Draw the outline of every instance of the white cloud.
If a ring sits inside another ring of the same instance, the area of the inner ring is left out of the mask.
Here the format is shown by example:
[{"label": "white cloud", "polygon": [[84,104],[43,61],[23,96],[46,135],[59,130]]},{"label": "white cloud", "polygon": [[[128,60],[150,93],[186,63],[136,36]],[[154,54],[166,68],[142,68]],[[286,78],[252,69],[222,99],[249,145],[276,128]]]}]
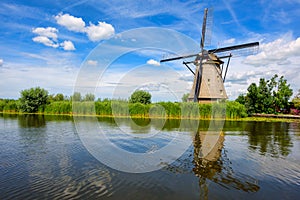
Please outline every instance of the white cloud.
[{"label": "white cloud", "polygon": [[4,59],[0,59],[0,66],[2,66],[4,61],[2,60]]},{"label": "white cloud", "polygon": [[57,23],[62,26],[66,27],[68,30],[78,32],[86,33],[89,39],[90,40],[94,42],[96,41],[105,40],[111,38],[115,33],[114,27],[110,24],[104,22],[100,22],[96,25],[90,22],[88,26],[86,26],[86,25],[82,18],[75,17],[69,14],[63,14],[61,13],[56,16],[55,17]]},{"label": "white cloud", "polygon": [[57,34],[58,30],[56,28],[52,27],[42,28],[44,27],[37,27],[39,28],[35,28],[31,31],[34,33],[40,36],[44,36],[45,37],[50,38],[56,41],[57,39]]},{"label": "white cloud", "polygon": [[244,63],[256,66],[261,66],[273,64],[273,65],[276,64],[280,65],[288,63],[288,59],[292,57],[299,57],[300,55],[300,37],[294,40],[292,40],[290,35],[286,34],[280,38],[268,43],[262,44],[261,43],[260,48],[261,52],[259,54],[255,55],[248,56],[245,60]]},{"label": "white cloud", "polygon": [[160,62],[157,61],[153,59],[151,59],[147,61],[147,64],[156,66],[160,66]]},{"label": "white cloud", "polygon": [[85,31],[87,34],[88,38],[92,41],[98,41],[108,39],[112,37],[114,35],[115,31],[112,25],[104,22],[98,22],[98,25],[95,25],[91,23],[90,24],[88,27],[87,26]]},{"label": "white cloud", "polygon": [[63,14],[61,13],[56,16],[55,17],[56,20],[58,24],[63,26],[67,28],[69,30],[77,32],[84,32],[85,30],[85,22],[80,18],[75,17],[68,14],[61,15]]},{"label": "white cloud", "polygon": [[69,40],[65,41],[59,45],[62,47],[63,47],[64,50],[68,51],[75,50],[74,44],[70,41]]},{"label": "white cloud", "polygon": [[55,48],[56,48],[60,46],[52,41],[52,40],[45,36],[37,36],[32,39],[34,42],[41,43],[47,46],[49,46]]},{"label": "white cloud", "polygon": [[94,60],[89,60],[88,59],[87,64],[90,65],[96,66],[98,63],[98,61]]},{"label": "white cloud", "polygon": [[43,44],[46,46],[52,47],[55,48],[62,47],[65,51],[75,50],[74,44],[69,40],[63,41],[62,43],[58,43],[57,41],[58,37],[57,35],[58,31],[56,28],[52,27],[42,28],[44,27],[40,27],[32,29],[32,32],[39,35],[31,39],[35,42]]}]

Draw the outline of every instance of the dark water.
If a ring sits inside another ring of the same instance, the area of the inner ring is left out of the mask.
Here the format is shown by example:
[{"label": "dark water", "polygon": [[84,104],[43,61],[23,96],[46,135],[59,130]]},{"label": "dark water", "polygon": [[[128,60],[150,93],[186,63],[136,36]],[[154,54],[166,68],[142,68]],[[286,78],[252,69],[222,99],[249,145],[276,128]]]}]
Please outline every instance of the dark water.
[{"label": "dark water", "polygon": [[[223,130],[215,149],[207,158],[201,157],[201,149],[203,142],[203,133],[208,125],[207,121],[200,122],[199,131],[190,133],[191,145],[184,154],[173,163],[165,166],[161,170],[138,174],[121,172],[106,166],[92,156],[83,145],[77,132],[72,118],[66,117],[59,117],[26,115],[0,115],[0,199],[300,199],[300,123],[260,122],[225,122]],[[171,133],[178,131],[180,120],[168,120],[164,126],[163,131]],[[113,130],[117,127],[113,120],[103,118],[98,121],[106,130]],[[115,138],[119,145],[125,148],[139,149],[137,143]],[[166,141],[161,139],[152,141],[160,145]],[[147,124],[147,120],[136,120],[140,125]],[[134,129],[124,120],[123,125],[129,129]],[[152,131],[150,126],[148,131]]]}]

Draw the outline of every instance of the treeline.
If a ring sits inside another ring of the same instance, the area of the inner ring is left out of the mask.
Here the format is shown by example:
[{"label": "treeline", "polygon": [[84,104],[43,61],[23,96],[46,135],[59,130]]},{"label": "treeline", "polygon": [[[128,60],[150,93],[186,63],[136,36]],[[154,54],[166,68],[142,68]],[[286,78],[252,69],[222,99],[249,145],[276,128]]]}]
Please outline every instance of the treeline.
[{"label": "treeline", "polygon": [[[53,101],[43,106],[39,107],[38,113],[51,114],[83,115],[115,116],[121,117],[124,116],[129,116],[145,118],[152,117],[182,118],[202,118],[202,119],[215,117],[216,118],[222,118],[235,119],[245,117],[247,116],[246,108],[238,102],[232,101],[227,101],[224,103],[201,104],[190,102],[162,102],[146,104],[138,103],[133,103],[123,100],[113,100],[103,99],[105,100],[89,101],[72,101],[68,100],[58,101]],[[0,100],[0,112],[7,112],[22,113],[19,100]]]},{"label": "treeline", "polygon": [[300,105],[296,103],[299,102],[300,92],[291,102],[290,99],[293,95],[293,91],[287,81],[283,76],[279,77],[276,73],[272,78],[268,80],[263,78],[260,79],[258,85],[256,83],[252,83],[248,88],[246,94],[242,94],[235,100],[242,104],[246,107],[248,114],[256,113],[275,114],[281,113],[288,114],[288,113],[293,114],[299,114],[298,110],[300,109]]}]

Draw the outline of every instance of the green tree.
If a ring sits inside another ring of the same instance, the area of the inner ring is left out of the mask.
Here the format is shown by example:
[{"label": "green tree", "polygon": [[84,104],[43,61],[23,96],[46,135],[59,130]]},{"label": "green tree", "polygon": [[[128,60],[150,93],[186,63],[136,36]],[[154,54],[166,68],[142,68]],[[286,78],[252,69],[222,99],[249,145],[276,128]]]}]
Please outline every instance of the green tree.
[{"label": "green tree", "polygon": [[91,93],[87,93],[84,98],[84,101],[94,101],[95,99],[95,95]]},{"label": "green tree", "polygon": [[74,101],[81,101],[82,99],[81,93],[79,92],[74,92],[74,93],[71,98],[73,102]]},{"label": "green tree", "polygon": [[240,94],[235,101],[243,105],[245,105],[246,99],[245,95],[244,94]]},{"label": "green tree", "polygon": [[293,103],[295,108],[300,109],[300,90],[299,88],[297,95],[293,98],[292,103]]},{"label": "green tree", "polygon": [[150,104],[151,102],[151,94],[149,92],[141,90],[135,90],[137,91],[133,92],[129,100],[130,103],[135,103]]},{"label": "green tree", "polygon": [[257,85],[254,83],[252,83],[248,88],[247,90],[248,92],[245,98],[246,102],[245,100],[245,105],[247,109],[248,113],[253,113],[257,112],[257,106],[258,108],[256,101],[258,98],[258,91],[259,93]]},{"label": "green tree", "polygon": [[[270,80],[266,80],[263,78],[261,78],[259,82],[258,90],[258,94],[256,102],[256,112],[261,113],[274,113],[274,106],[272,105],[274,100],[273,101],[274,97],[272,96],[273,84]],[[275,76],[277,76],[276,74]]]},{"label": "green tree", "polygon": [[48,98],[48,91],[39,87],[35,87],[37,88],[32,88],[24,90],[21,91],[20,104],[21,111],[31,113],[33,113],[37,112],[40,108],[45,106],[47,102]]},{"label": "green tree", "polygon": [[287,80],[282,76],[281,76],[278,82],[277,86],[277,90],[274,91],[275,104],[276,110],[284,110],[288,109],[289,105],[289,100],[293,93],[292,89],[290,88],[290,84],[287,84]]},{"label": "green tree", "polygon": [[[258,87],[254,82],[249,86],[247,90],[248,91],[245,97],[244,105],[246,106],[248,113],[275,113],[282,110],[287,110],[289,106],[289,100],[292,95],[292,89],[290,89],[290,86],[282,75],[277,82],[278,75],[276,73],[270,80],[266,80],[263,78],[260,79]],[[242,96],[236,100],[241,103],[243,102]]]},{"label": "green tree", "polygon": [[48,99],[49,97],[49,101],[63,101],[64,99],[64,95],[60,93],[59,93],[55,95],[54,94],[50,95],[49,95]]},{"label": "green tree", "polygon": [[183,94],[181,101],[182,99],[182,102],[187,102],[188,101],[189,93],[185,93],[187,94]]}]

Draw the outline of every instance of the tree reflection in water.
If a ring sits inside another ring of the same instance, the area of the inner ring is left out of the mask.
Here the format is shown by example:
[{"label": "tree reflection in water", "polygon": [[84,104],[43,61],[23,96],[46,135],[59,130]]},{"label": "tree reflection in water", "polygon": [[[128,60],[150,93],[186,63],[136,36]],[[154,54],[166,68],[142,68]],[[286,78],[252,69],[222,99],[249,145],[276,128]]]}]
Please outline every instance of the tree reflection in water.
[{"label": "tree reflection in water", "polygon": [[45,116],[43,115],[27,114],[23,114],[25,115],[18,115],[18,120],[20,127],[25,128],[36,128],[45,127],[46,125]]},{"label": "tree reflection in water", "polygon": [[260,187],[256,183],[257,181],[250,177],[244,174],[239,174],[234,172],[231,167],[231,163],[226,154],[226,150],[223,148],[224,140],[224,136],[223,132],[208,133],[210,134],[219,134],[219,138],[217,142],[210,152],[210,153],[205,156],[202,155],[203,149],[203,142],[205,137],[207,136],[208,132],[206,131],[199,131],[194,138],[194,161],[193,159],[194,166],[193,171],[197,177],[199,177],[200,194],[205,200],[208,196],[208,188],[207,179],[227,188],[233,187],[233,188],[247,192],[254,192],[258,191]]},{"label": "tree reflection in water", "polygon": [[289,134],[289,129],[290,123],[279,122],[275,123],[261,122],[253,122],[248,124],[247,128],[249,139],[249,148],[252,150],[258,150],[261,155],[269,154],[273,157],[288,156],[291,151],[291,148],[293,145],[291,138]]}]

